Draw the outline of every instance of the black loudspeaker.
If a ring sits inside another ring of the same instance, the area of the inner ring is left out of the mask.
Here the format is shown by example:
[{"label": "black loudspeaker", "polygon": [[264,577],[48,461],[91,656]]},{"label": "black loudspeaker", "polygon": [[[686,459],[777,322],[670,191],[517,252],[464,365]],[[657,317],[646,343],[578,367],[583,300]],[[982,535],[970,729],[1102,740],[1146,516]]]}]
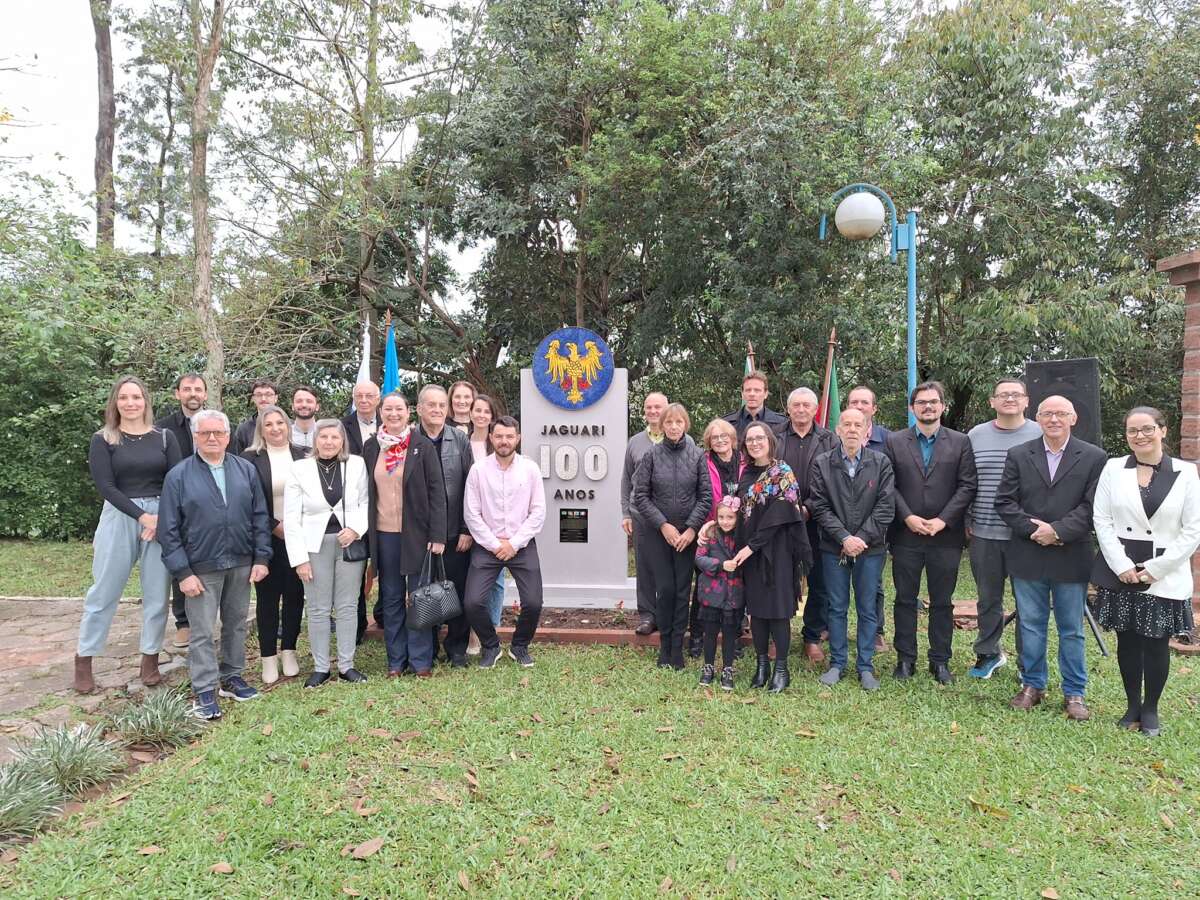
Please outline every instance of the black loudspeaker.
[{"label": "black loudspeaker", "polygon": [[1101,446],[1100,376],[1098,358],[1085,358],[1027,363],[1025,370],[1025,377],[1029,398],[1027,416],[1034,418],[1039,403],[1047,397],[1057,395],[1065,397],[1073,403],[1078,419],[1072,430],[1072,434],[1087,442]]}]

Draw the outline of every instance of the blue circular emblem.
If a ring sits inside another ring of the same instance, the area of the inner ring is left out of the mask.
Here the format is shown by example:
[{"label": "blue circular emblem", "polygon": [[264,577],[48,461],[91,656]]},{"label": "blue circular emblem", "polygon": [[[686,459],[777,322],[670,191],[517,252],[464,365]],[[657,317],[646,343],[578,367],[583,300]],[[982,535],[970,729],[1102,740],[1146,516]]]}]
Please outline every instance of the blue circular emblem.
[{"label": "blue circular emblem", "polygon": [[544,338],[534,353],[531,366],[534,381],[540,393],[555,406],[569,410],[578,410],[588,407],[604,396],[612,382],[614,364],[611,352],[606,342],[596,333],[580,327],[567,327],[553,332]]}]

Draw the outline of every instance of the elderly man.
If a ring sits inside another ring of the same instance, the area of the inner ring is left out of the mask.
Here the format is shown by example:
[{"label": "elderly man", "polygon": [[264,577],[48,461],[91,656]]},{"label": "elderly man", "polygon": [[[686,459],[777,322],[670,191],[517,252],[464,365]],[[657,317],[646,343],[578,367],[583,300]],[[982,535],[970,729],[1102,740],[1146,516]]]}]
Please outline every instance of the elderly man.
[{"label": "elderly man", "polygon": [[362,455],[364,445],[367,439],[376,433],[379,424],[376,414],[381,401],[380,388],[373,381],[358,382],[353,389],[352,395],[354,410],[342,420],[346,430],[349,452],[356,455]]},{"label": "elderly man", "polygon": [[516,452],[521,438],[519,422],[511,416],[499,416],[488,428],[494,452],[469,471],[463,515],[474,539],[464,607],[472,627],[479,636],[481,645],[480,668],[493,668],[502,651],[487,609],[488,597],[499,573],[506,567],[515,580],[520,600],[520,611],[508,655],[522,667],[532,667],[534,662],[528,647],[535,635],[542,608],[542,580],[535,538],[544,524],[546,506],[544,486],[538,464]]},{"label": "elderly man", "polygon": [[[815,548],[819,546],[819,529],[806,502],[810,492],[810,480],[812,464],[816,457],[838,445],[838,439],[833,433],[817,424],[814,419],[819,406],[819,400],[815,392],[805,386],[792,391],[787,400],[788,423],[778,430],[778,454],[792,469],[799,487],[802,512],[806,520],[810,547]],[[825,660],[820,644],[823,632],[827,630],[826,614],[828,598],[821,566],[818,561],[808,573],[808,596],[804,607],[802,635],[807,659],[817,666]]]},{"label": "elderly man", "polygon": [[232,440],[231,455],[238,456],[253,442],[257,419],[259,412],[268,406],[277,405],[278,399],[277,387],[270,379],[261,378],[255,380],[252,385],[250,397],[255,407],[255,413],[244,420],[238,425]]},{"label": "elderly man", "polygon": [[848,664],[848,612],[851,588],[853,584],[857,614],[856,668],[862,689],[875,692],[880,685],[873,664],[875,629],[875,597],[886,555],[886,533],[894,515],[893,471],[888,456],[864,446],[869,431],[862,410],[848,408],[841,413],[836,431],[841,445],[818,455],[812,463],[811,488],[807,505],[820,530],[818,568],[823,569],[828,598],[830,665],[819,681],[830,688],[840,681]]},{"label": "elderly man", "polygon": [[1084,700],[1087,678],[1084,629],[1084,607],[1095,550],[1092,534],[1092,502],[1106,458],[1105,451],[1070,435],[1077,416],[1070,400],[1055,394],[1040,402],[1036,416],[1042,436],[1009,449],[996,496],[996,511],[1012,532],[1006,559],[1012,578],[1021,635],[1022,688],[1009,704],[1015,709],[1028,710],[1042,702],[1047,685],[1047,632],[1052,604],[1059,640],[1058,659],[1067,717],[1078,722],[1091,717]]},{"label": "elderly man", "polygon": [[[888,437],[891,433],[887,428],[875,422],[875,417],[878,411],[876,393],[869,386],[860,384],[851,389],[847,396],[847,407],[858,409],[864,414],[867,438],[864,445],[868,448],[880,452],[885,452]],[[881,579],[880,586],[877,592],[876,615],[878,630],[875,641],[876,652],[886,651],[887,646],[884,634],[886,621],[885,608],[885,598]]]},{"label": "elderly man", "polygon": [[[159,511],[158,534],[164,562],[184,592],[191,632],[188,668],[195,697],[194,712],[200,718],[211,720],[221,716],[217,695],[240,701],[253,700],[258,693],[243,680],[250,585],[266,578],[272,553],[271,528],[264,491],[253,463],[226,452],[231,439],[228,418],[220,411],[202,410],[193,415],[191,422],[196,453],[175,466],[164,479]],[[218,614],[221,620],[221,657],[218,663],[214,634]]]},{"label": "elderly man", "polygon": [[[418,397],[417,410],[420,431],[433,442],[439,460],[446,493],[447,512],[446,516],[447,532],[444,536],[430,536],[432,540],[445,542],[443,560],[447,578],[453,582],[460,598],[465,600],[467,575],[473,540],[463,514],[466,484],[473,460],[469,439],[463,431],[446,425],[449,414],[449,398],[445,389],[437,385],[425,385]],[[448,623],[445,644],[446,653],[453,667],[466,668],[466,652],[470,630],[465,612]]]},{"label": "elderly man", "polygon": [[740,442],[749,424],[760,421],[773,431],[777,431],[787,423],[787,419],[779,413],[769,409],[765,405],[769,395],[767,377],[762,371],[754,371],[744,375],[741,392],[743,403],[739,409],[722,417],[734,426]]}]

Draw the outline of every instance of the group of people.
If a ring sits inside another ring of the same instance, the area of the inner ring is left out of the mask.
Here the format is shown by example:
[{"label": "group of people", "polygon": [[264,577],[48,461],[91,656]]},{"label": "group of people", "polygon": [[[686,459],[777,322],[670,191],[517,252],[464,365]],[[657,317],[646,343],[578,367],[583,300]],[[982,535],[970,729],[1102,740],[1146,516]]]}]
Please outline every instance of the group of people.
[{"label": "group of people", "polygon": [[747,616],[757,662],[751,686],[782,692],[790,682],[791,620],[802,606],[805,655],[824,670],[818,680],[832,689],[850,672],[848,625],[851,591],[856,611],[854,671],[864,691],[880,688],[873,655],[885,648],[882,573],[890,554],[893,580],[894,679],[912,679],[918,662],[918,599],[923,572],[928,592],[928,669],[937,684],[952,683],[953,594],[965,547],[978,591],[978,629],[970,677],[986,680],[1009,661],[1000,644],[1007,620],[1003,599],[1010,580],[1016,601],[1016,642],[1020,688],[1009,705],[1026,711],[1043,702],[1048,684],[1047,648],[1050,613],[1055,619],[1064,712],[1071,720],[1086,720],[1085,604],[1092,602],[1099,625],[1117,632],[1117,656],[1129,706],[1118,724],[1152,736],[1159,733],[1158,705],[1169,671],[1169,638],[1192,632],[1190,559],[1200,542],[1200,485],[1195,466],[1168,456],[1163,413],[1148,407],[1132,408],[1123,419],[1129,454],[1114,459],[1071,433],[1078,419],[1072,403],[1063,396],[1046,397],[1029,420],[1027,385],[1015,378],[997,381],[988,400],[996,416],[964,434],[942,425],[947,393],[937,380],[916,385],[908,398],[914,425],[891,433],[875,422],[876,397],[867,385],[851,389],[833,432],[817,424],[818,397],[804,386],[790,392],[784,416],[768,408],[767,376],[753,371],[743,381],[741,408],[705,426],[700,446],[691,441],[688,411],[658,392],[647,396],[643,409],[646,427],[628,441],[622,484],[623,529],[634,538],[640,634],[660,633],[659,666],[684,669],[684,648],[703,658],[700,684],[716,681],[716,639],[722,642],[721,688],[733,689],[738,640]]},{"label": "group of people", "polygon": [[421,388],[414,423],[406,397],[364,381],[353,388],[354,411],[343,418],[320,418],[318,393],[307,385],[293,391],[291,419],[279,404],[277,387],[264,379],[251,386],[256,412],[234,429],[223,411],[208,408],[204,377],[190,372],[176,382],[179,411],[155,422],[148,388],[137,377],[122,377],[111,391],[102,428],[92,438],[88,463],[104,504],[94,540],[93,583],[85,599],[73,682],[80,693],[95,690],[92,658],[102,653],[117,602],[134,565],[139,565],[143,594],[141,682],[150,687],[162,681],[158,666],[172,593],[177,646],[187,648],[196,715],[208,720],[221,717],[219,698],[248,701],[259,693],[243,678],[250,591],[254,585],[263,683],[301,674],[295,647],[306,610],[313,666],[304,687],[317,688],[336,677],[353,684],[367,679],[355,666],[355,652],[365,633],[369,578],[378,577],[379,597],[373,616],[383,626],[389,677],[429,676],[437,653],[438,629],[408,623],[406,595],[432,581],[452,581],[463,611],[445,623],[444,651],[452,666],[464,668],[473,653],[482,668],[494,668],[502,652],[497,632],[503,601],[503,570],[512,573],[521,607],[508,653],[520,666],[534,665],[529,649],[541,615],[542,593],[536,538],[545,518],[545,495],[538,466],[519,454],[520,424],[466,382]]},{"label": "group of people", "polygon": [[[1124,417],[1128,455],[1113,459],[1071,433],[1077,417],[1068,398],[1048,396],[1027,420],[1028,394],[1020,379],[1001,379],[989,397],[995,417],[964,434],[942,425],[947,396],[939,381],[923,382],[908,397],[914,425],[891,433],[876,422],[876,397],[868,386],[855,386],[832,432],[816,422],[819,398],[804,386],[790,392],[784,416],[769,409],[767,377],[756,371],[744,376],[741,408],[707,424],[697,445],[687,408],[654,391],[644,399],[645,429],[630,437],[621,478],[622,525],[635,548],[639,634],[659,633],[658,666],[684,670],[686,653],[702,657],[700,684],[717,682],[716,649],[721,644],[720,687],[733,690],[738,645],[748,617],[756,662],[751,688],[787,689],[793,618],[802,607],[804,653],[830,689],[849,675],[849,609],[852,591],[856,615],[854,674],[865,691],[880,688],[873,656],[885,647],[882,573],[890,554],[893,579],[894,679],[911,679],[918,663],[918,598],[922,572],[928,587],[928,668],[938,684],[952,683],[953,597],[964,547],[977,585],[979,628],[971,677],[986,679],[1009,661],[1001,646],[1008,581],[1016,597],[1016,644],[1021,688],[1010,705],[1027,711],[1043,701],[1048,682],[1047,637],[1053,611],[1065,712],[1070,719],[1087,720],[1084,615],[1093,583],[1095,618],[1118,634],[1118,660],[1129,703],[1121,726],[1158,734],[1158,702],[1169,672],[1168,640],[1192,629],[1190,557],[1200,542],[1200,484],[1195,467],[1167,455],[1163,414],[1138,406]],[[364,381],[353,388],[354,411],[343,418],[320,418],[320,397],[310,385],[294,389],[289,418],[271,381],[257,380],[250,389],[256,412],[236,427],[208,404],[203,377],[183,375],[174,387],[179,410],[155,422],[146,385],[133,376],[118,380],[89,451],[89,466],[105,503],[95,537],[94,582],[85,600],[74,673],[77,690],[93,691],[92,657],[102,652],[119,595],[135,564],[143,585],[142,681],[154,685],[170,606],[176,620],[176,646],[187,646],[197,715],[220,717],[219,697],[246,701],[258,693],[243,679],[250,584],[254,584],[263,683],[300,674],[296,645],[306,608],[313,667],[306,688],[334,679],[365,681],[353,661],[367,624],[366,596],[375,577],[380,588],[374,616],[384,629],[388,677],[429,676],[438,654],[439,629],[409,627],[406,597],[431,581],[452,581],[464,611],[447,622],[441,644],[452,667],[497,665],[505,569],[515,580],[521,606],[508,654],[527,667],[543,601],[536,537],[546,516],[540,468],[519,452],[520,424],[466,382],[421,388],[413,417],[405,397]]]}]

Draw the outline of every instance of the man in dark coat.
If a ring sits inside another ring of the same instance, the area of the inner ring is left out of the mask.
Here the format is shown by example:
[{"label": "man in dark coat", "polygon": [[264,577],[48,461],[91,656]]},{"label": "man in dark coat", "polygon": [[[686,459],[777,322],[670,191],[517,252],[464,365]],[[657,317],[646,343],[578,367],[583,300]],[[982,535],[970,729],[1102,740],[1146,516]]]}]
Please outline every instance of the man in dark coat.
[{"label": "man in dark coat", "polygon": [[942,426],[941,419],[945,406],[945,392],[940,382],[927,381],[912,390],[909,404],[917,423],[911,428],[895,432],[888,437],[887,454],[894,470],[896,513],[890,532],[893,576],[896,593],[894,612],[895,644],[898,660],[894,677],[901,679],[912,677],[917,656],[917,599],[923,569],[926,576],[930,599],[929,624],[929,671],[941,685],[954,681],[950,668],[953,631],[953,596],[965,541],[965,516],[976,491],[977,479],[974,455],[966,434]]},{"label": "man in dark coat", "polygon": [[735,427],[740,442],[747,428],[752,422],[761,422],[774,431],[777,431],[788,422],[786,417],[766,407],[765,403],[769,395],[766,375],[760,371],[753,371],[744,376],[742,387],[742,395],[743,405],[737,410],[726,415],[723,419]]},{"label": "man in dark coat", "polygon": [[258,412],[268,406],[277,405],[278,397],[276,385],[270,379],[261,378],[255,380],[251,387],[251,399],[256,409],[255,413],[242,421],[237,427],[228,450],[237,457],[253,443]]},{"label": "man in dark coat", "polygon": [[1051,601],[1059,639],[1058,659],[1067,717],[1078,722],[1091,717],[1083,698],[1087,681],[1084,628],[1084,607],[1095,550],[1092,534],[1092,505],[1097,484],[1107,458],[1103,450],[1070,435],[1077,418],[1072,403],[1062,396],[1051,396],[1040,402],[1036,416],[1044,435],[1009,450],[996,498],[996,511],[1012,531],[1008,554],[1021,631],[1022,688],[1009,705],[1027,711],[1042,702],[1048,682],[1046,650]]}]

